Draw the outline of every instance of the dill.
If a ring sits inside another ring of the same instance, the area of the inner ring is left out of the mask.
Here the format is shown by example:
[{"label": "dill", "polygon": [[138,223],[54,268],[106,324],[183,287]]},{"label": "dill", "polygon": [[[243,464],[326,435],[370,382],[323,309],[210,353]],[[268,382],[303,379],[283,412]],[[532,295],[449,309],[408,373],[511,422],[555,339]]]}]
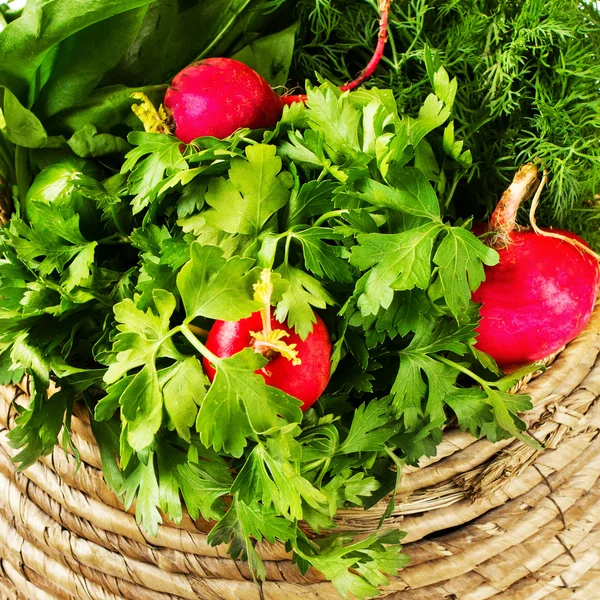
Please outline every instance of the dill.
[{"label": "dill", "polygon": [[[458,79],[459,91],[455,106],[455,123],[459,134],[473,151],[474,162],[469,183],[461,183],[457,192],[457,210],[482,216],[488,213],[520,164],[539,159],[552,174],[539,214],[539,223],[572,229],[600,248],[598,192],[600,185],[600,14],[597,3],[572,0],[527,0],[523,1],[459,0],[395,0],[390,20],[390,41],[384,61],[368,85],[393,89],[402,110],[416,110],[424,93],[430,86],[424,62],[425,47],[433,48],[450,74]],[[302,86],[304,77],[314,77],[314,72],[340,83],[352,79],[370,56],[377,29],[377,2],[369,0],[300,0],[294,5],[302,26],[291,82]]]}]

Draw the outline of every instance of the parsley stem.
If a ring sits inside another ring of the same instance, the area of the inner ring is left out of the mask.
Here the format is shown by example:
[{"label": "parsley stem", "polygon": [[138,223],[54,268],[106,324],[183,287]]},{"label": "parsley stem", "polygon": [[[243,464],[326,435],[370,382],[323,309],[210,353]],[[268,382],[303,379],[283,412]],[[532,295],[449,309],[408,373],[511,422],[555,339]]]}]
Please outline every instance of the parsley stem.
[{"label": "parsley stem", "polygon": [[220,362],[220,358],[213,353],[203,344],[199,341],[197,337],[193,334],[188,325],[182,323],[178,329],[186,338],[190,343],[200,354],[206,358],[212,363],[216,365]]},{"label": "parsley stem", "polygon": [[435,358],[441,362],[459,371],[468,376],[472,379],[478,383],[484,388],[489,388],[489,384],[484,380],[480,377],[467,368],[449,359],[438,354],[434,354]]},{"label": "parsley stem", "polygon": [[454,171],[452,184],[450,190],[446,199],[446,208],[449,207],[460,180],[462,176],[458,171]]},{"label": "parsley stem", "polygon": [[293,235],[291,231],[288,231],[286,238],[284,257],[284,261],[286,265],[289,264],[289,254],[291,242]]},{"label": "parsley stem", "polygon": [[103,245],[113,245],[130,244],[130,240],[127,237],[120,234],[116,234],[96,241],[97,243]]},{"label": "parsley stem", "polygon": [[221,28],[219,32],[210,43],[195,60],[199,60],[207,56],[209,56],[214,47],[221,42],[221,41],[229,32],[236,22],[239,16],[248,6],[252,0],[245,0],[242,4],[232,11],[230,9],[231,17],[227,23],[223,26]]},{"label": "parsley stem", "polygon": [[331,218],[338,217],[336,216],[341,216],[348,213],[350,211],[347,209],[340,209],[331,211],[325,213],[318,218],[312,226],[317,227],[323,223]]}]

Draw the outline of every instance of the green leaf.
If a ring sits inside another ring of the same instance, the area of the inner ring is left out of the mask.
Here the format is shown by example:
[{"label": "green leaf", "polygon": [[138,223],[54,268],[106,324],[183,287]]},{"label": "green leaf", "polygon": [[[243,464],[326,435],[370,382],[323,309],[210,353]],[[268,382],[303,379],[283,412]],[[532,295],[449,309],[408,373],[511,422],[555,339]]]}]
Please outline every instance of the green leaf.
[{"label": "green leaf", "polygon": [[332,229],[323,227],[312,227],[302,231],[292,233],[293,237],[302,243],[306,268],[319,277],[325,277],[333,281],[344,283],[352,283],[352,270],[346,259],[347,250],[342,246],[328,244],[323,240],[339,240],[343,237]]},{"label": "green leaf", "polygon": [[255,40],[232,56],[233,59],[238,60],[249,66],[266,79],[270,86],[275,87],[284,85],[287,81],[294,48],[295,39],[299,26],[299,22],[281,31]]},{"label": "green leaf", "polygon": [[154,362],[146,365],[133,379],[121,396],[119,401],[122,411],[122,418],[126,420],[128,425],[128,431],[127,440],[130,446],[136,451],[140,451],[148,447],[152,442],[162,423],[163,411],[163,399]]},{"label": "green leaf", "polygon": [[493,423],[494,419],[491,405],[487,401],[487,395],[485,391],[477,388],[467,388],[457,390],[446,398],[445,401],[455,413],[461,430],[468,430],[474,437],[479,438],[482,434],[482,428],[487,424]]},{"label": "green leaf", "polygon": [[20,450],[13,459],[19,466],[20,471],[34,464],[42,456],[50,454],[58,442],[59,435],[65,421],[65,415],[70,414],[70,410],[75,397],[74,391],[67,386],[47,399],[46,390],[36,383],[31,390],[31,400],[29,405],[16,419],[14,429],[8,433],[9,444],[12,448]]},{"label": "green leaf", "polygon": [[301,270],[283,263],[276,271],[287,282],[289,287],[284,293],[281,300],[276,306],[275,316],[279,322],[286,323],[295,330],[302,339],[306,339],[312,330],[316,318],[313,307],[323,309],[328,305],[333,305],[335,302],[333,298],[317,280]]},{"label": "green leaf", "polygon": [[119,495],[123,487],[124,479],[121,471],[117,462],[117,458],[119,454],[119,446],[120,424],[117,420],[112,420],[104,422],[100,422],[92,417],[90,420],[90,426],[99,449],[102,467],[103,476],[106,482],[115,494]]},{"label": "green leaf", "polygon": [[436,359],[435,354],[439,352],[451,352],[461,355],[468,353],[474,337],[472,322],[459,325],[449,318],[434,320],[423,317],[411,342],[405,349],[400,351],[400,363],[398,373],[392,387],[393,400],[392,404],[397,417],[403,419],[406,428],[410,431],[415,431],[422,426],[423,420],[436,421],[444,418],[444,403],[447,397],[455,393],[458,370]]},{"label": "green leaf", "polygon": [[78,253],[62,276],[61,282],[65,289],[70,292],[77,286],[84,285],[88,282],[91,276],[95,258],[95,250],[98,243],[92,242],[83,247]]},{"label": "green leaf", "polygon": [[[179,2],[175,0],[163,0],[150,4],[144,21],[129,51],[124,54],[119,64],[106,75],[103,81],[107,84],[127,81],[134,85],[142,85],[149,81],[167,81],[184,66],[206,56],[231,56],[233,50],[247,44],[269,28],[274,18],[274,11],[269,8],[269,0],[255,0],[249,4],[244,0],[203,0],[199,2]],[[165,47],[169,47],[169,53],[164,52]]]},{"label": "green leaf", "polygon": [[266,366],[266,358],[247,347],[242,351],[226,359],[220,359],[216,366],[216,376],[200,408],[197,419],[196,428],[203,444],[218,451],[222,450],[237,457],[241,456],[251,433],[263,433],[289,422],[297,422],[301,421],[300,401],[271,386],[266,385],[264,378],[254,372]]},{"label": "green leaf", "polygon": [[375,478],[366,476],[364,472],[359,472],[352,474],[352,470],[348,469],[338,474],[323,488],[324,492],[330,496],[331,505],[330,512],[334,512],[339,508],[344,508],[350,503],[358,506],[362,506],[365,499],[371,497],[374,491],[379,489],[380,485]]},{"label": "green leaf", "polygon": [[79,216],[74,213],[72,207],[65,205],[58,207],[39,202],[35,205],[40,217],[36,223],[29,226],[20,220],[13,219],[10,224],[8,233],[19,258],[31,269],[37,270],[43,277],[55,271],[63,273],[67,265],[75,258],[75,263],[62,277],[68,291],[89,277],[96,243],[85,239],[79,230]]},{"label": "green leaf", "polygon": [[204,399],[209,383],[200,363],[196,357],[189,357],[184,361],[177,363],[172,373],[162,389],[166,411],[175,429],[180,437],[190,443],[190,428],[195,424],[198,408]]},{"label": "green leaf", "polygon": [[[146,6],[150,0],[90,0],[83,5],[77,0],[66,0],[59,5],[52,3],[39,3],[33,7],[29,6],[25,14],[4,31],[0,41],[0,55],[4,58],[0,74],[0,84],[10,82],[11,87],[17,96],[24,102],[28,101],[29,105],[33,104],[36,78],[42,78],[37,83],[38,89],[49,81],[61,42],[74,35],[114,16]],[[101,57],[90,57],[83,54],[70,55],[72,69],[76,72],[84,66],[87,61],[102,60]],[[108,21],[106,27],[114,27],[114,22]],[[109,31],[105,31],[106,36],[110,35]],[[76,76],[84,76],[80,72]],[[100,70],[100,76],[105,71]]]},{"label": "green leaf", "polygon": [[165,178],[190,168],[189,167],[181,152],[181,142],[176,138],[165,134],[134,132],[128,136],[128,141],[136,147],[126,155],[126,160],[121,169],[121,174],[130,171],[129,182],[130,193],[136,196],[132,201],[133,214],[141,212],[158,194],[158,188]]},{"label": "green leaf", "polygon": [[235,497],[226,515],[213,527],[207,538],[208,542],[212,545],[229,544],[228,552],[232,559],[247,561],[253,578],[263,580],[267,577],[263,562],[254,548],[254,541],[259,542],[264,539],[273,544],[277,539],[284,542],[295,538],[294,526],[288,521],[278,516],[276,511],[268,509],[256,503],[247,504]]},{"label": "green leaf", "polygon": [[439,275],[443,290],[445,300],[457,319],[462,319],[469,304],[472,294],[485,279],[484,265],[492,266],[498,263],[499,257],[497,252],[484,244],[470,231],[461,227],[451,227],[446,230],[446,234],[436,251],[434,258],[434,263],[439,266]]},{"label": "green leaf", "polygon": [[358,305],[364,315],[377,314],[380,307],[387,309],[391,305],[394,295],[394,290],[408,290],[417,287],[423,289],[428,287],[431,277],[431,256],[434,243],[443,228],[442,223],[432,222],[399,234],[382,234],[376,233],[357,236],[358,245],[353,248],[350,262],[362,270],[371,269],[363,276],[361,289],[362,293],[358,301]]},{"label": "green leaf", "polygon": [[[64,144],[64,140],[61,138],[49,136],[40,120],[36,117],[34,113],[24,107],[10,89],[4,88],[0,84],[0,94],[1,106],[6,122],[6,130],[7,136],[13,143],[26,148],[58,147]],[[0,75],[0,83],[2,78]]]},{"label": "green leaf", "polygon": [[107,394],[99,400],[94,409],[94,420],[99,422],[109,420],[115,413],[119,407],[119,401],[121,396],[125,391],[133,379],[133,376],[128,376],[118,380],[119,381],[107,387]]},{"label": "green leaf", "polygon": [[112,154],[122,154],[127,152],[131,147],[123,138],[107,133],[99,133],[97,127],[89,123],[82,128],[75,132],[69,139],[67,143],[76,155],[85,158],[97,158]]},{"label": "green leaf", "polygon": [[175,307],[175,299],[173,295],[163,290],[154,290],[153,297],[155,309],[150,308],[146,311],[140,310],[132,299],[125,299],[114,306],[114,311],[118,333],[113,345],[111,361],[109,368],[104,377],[104,381],[109,384],[118,380],[130,370],[134,368],[143,366],[159,357],[180,358],[180,354],[167,337],[170,327],[170,319]]},{"label": "green leaf", "polygon": [[205,520],[222,518],[225,504],[219,499],[230,493],[233,481],[227,463],[216,463],[203,460],[197,463],[185,462],[178,465],[177,480],[188,511],[193,519],[197,519],[201,515]]},{"label": "green leaf", "polygon": [[[437,361],[429,356],[409,353],[401,353],[399,370],[392,389],[393,399],[393,404],[397,417],[402,419],[407,430],[414,431],[422,425],[422,421],[428,416],[431,420],[444,419],[444,402],[447,397],[455,392],[455,385],[458,372],[450,367]],[[422,377],[424,373],[427,379],[427,385]],[[426,404],[422,403],[425,396],[427,399]]]},{"label": "green leaf", "polygon": [[162,522],[162,518],[158,508],[160,504],[160,491],[154,461],[154,454],[150,452],[146,462],[139,462],[134,470],[125,480],[121,491],[124,495],[124,503],[127,511],[136,499],[136,521],[144,531],[155,537],[158,533],[158,527]]},{"label": "green leaf", "polygon": [[113,85],[96,89],[83,100],[48,119],[45,123],[49,131],[61,133],[66,136],[71,136],[86,127],[93,126],[101,134],[111,134],[115,131],[122,131],[124,126],[132,129],[140,127],[140,121],[130,108],[136,101],[130,96],[135,92],[143,93],[158,106],[163,99],[166,89],[165,83],[160,85],[151,85],[140,88],[127,87],[123,85]]},{"label": "green leaf", "polygon": [[199,316],[230,321],[236,321],[249,316],[261,308],[261,304],[254,300],[253,285],[258,277],[258,270],[252,269],[253,259],[236,257],[226,260],[221,249],[215,246],[203,246],[196,242],[191,245],[191,259],[181,270],[177,278],[177,284],[186,312],[188,322]]},{"label": "green leaf", "polygon": [[450,80],[449,76],[446,70],[442,65],[435,72],[433,76],[433,84],[436,95],[445,103],[448,108],[452,108],[455,98],[458,86],[456,78]]},{"label": "green leaf", "polygon": [[301,454],[299,445],[289,433],[279,433],[273,438],[269,438],[266,444],[259,443],[253,450],[237,477],[231,491],[248,504],[257,499],[261,499],[263,506],[269,507],[273,504],[278,513],[292,520],[303,519],[303,502],[315,509],[325,509],[326,496],[300,474],[297,461]]},{"label": "green leaf", "polygon": [[311,217],[319,216],[333,209],[334,205],[333,200],[335,191],[339,189],[339,184],[328,180],[318,181],[313,180],[303,184],[300,188],[297,194],[293,193],[290,199],[289,205],[288,226],[291,227],[304,222]]},{"label": "green leaf", "polygon": [[330,84],[325,84],[319,87],[307,87],[308,98],[307,105],[309,109],[308,118],[312,128],[321,134],[326,142],[334,151],[346,156],[352,156],[358,154],[361,148],[358,138],[358,130],[362,112],[355,108],[349,98],[348,93],[342,94]]},{"label": "green leaf", "polygon": [[[51,56],[51,74],[41,89],[33,107],[36,114],[44,120],[86,98],[97,86],[106,72],[115,66],[134,40],[138,30],[146,13],[148,0],[141,2],[121,2],[119,13],[111,15],[110,1],[106,9],[96,11],[90,6],[89,10],[98,13],[97,18],[98,22],[90,24],[86,27],[77,26],[74,19],[71,23],[72,29],[68,38],[62,40],[49,55],[45,57],[44,64]],[[64,13],[65,20],[70,21],[75,15]],[[45,38],[51,28],[42,26]],[[80,12],[81,8],[72,6],[73,12]],[[60,18],[57,14],[46,18]],[[132,10],[121,11],[126,6]],[[98,46],[102,46],[102,52],[97,51]]]},{"label": "green leaf", "polygon": [[412,167],[396,168],[390,171],[388,178],[390,185],[385,185],[369,178],[361,183],[359,188],[360,192],[359,197],[372,205],[387,208],[416,216],[438,221],[440,220],[440,208],[436,193],[431,185],[420,170]]},{"label": "green leaf", "polygon": [[229,233],[238,233],[256,237],[270,217],[288,203],[292,179],[289,173],[281,171],[282,161],[276,154],[276,147],[271,145],[259,144],[248,146],[245,151],[247,159],[237,158],[232,160],[228,179],[212,178],[204,199],[214,209],[207,212],[205,217],[208,224]]},{"label": "green leaf", "polygon": [[415,146],[429,133],[444,123],[450,117],[451,111],[447,105],[434,94],[427,95],[427,97],[416,119],[409,118],[409,125],[410,139],[413,146]]},{"label": "green leaf", "polygon": [[30,334],[25,332],[18,336],[13,342],[10,352],[10,356],[13,368],[21,368],[34,375],[44,388],[49,387],[50,367],[50,363],[42,348],[30,340]]},{"label": "green leaf", "polygon": [[387,427],[391,420],[391,409],[389,399],[385,398],[378,400],[373,400],[368,403],[361,404],[354,413],[348,434],[335,453],[346,454],[368,451],[381,451],[387,441],[395,432],[394,425]]},{"label": "green leaf", "polygon": [[353,597],[363,600],[380,594],[378,588],[388,583],[387,575],[395,576],[411,559],[401,552],[400,540],[405,534],[395,530],[373,533],[360,541],[352,543],[351,538],[339,535],[317,540],[320,547],[318,553],[312,554],[301,552],[298,548],[294,550],[331,581],[342,598],[347,599]]}]

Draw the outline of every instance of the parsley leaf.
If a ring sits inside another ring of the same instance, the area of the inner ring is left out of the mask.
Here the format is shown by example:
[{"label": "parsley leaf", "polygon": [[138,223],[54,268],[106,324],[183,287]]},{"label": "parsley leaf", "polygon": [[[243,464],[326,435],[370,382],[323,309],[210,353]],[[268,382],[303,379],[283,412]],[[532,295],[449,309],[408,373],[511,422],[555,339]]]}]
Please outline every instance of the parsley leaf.
[{"label": "parsley leaf", "polygon": [[121,417],[127,424],[127,440],[132,449],[138,451],[143,450],[151,444],[162,423],[163,413],[163,399],[154,362],[153,360],[145,365],[143,369],[135,375],[121,396],[119,401],[122,410]]},{"label": "parsley leaf", "polygon": [[79,229],[79,216],[75,214],[70,206],[55,207],[44,203],[38,203],[39,220],[37,224],[29,226],[19,219],[12,218],[8,231],[12,243],[20,260],[31,269],[38,271],[40,275],[45,276],[55,271],[62,274],[71,260],[71,266],[63,275],[63,282],[68,292],[91,276],[91,267],[97,242],[90,242],[84,238]]},{"label": "parsley leaf", "polygon": [[288,202],[293,179],[289,173],[281,171],[282,161],[276,154],[276,147],[271,145],[258,144],[246,147],[246,159],[234,158],[229,169],[229,179],[219,178],[212,178],[204,199],[213,208],[205,213],[205,218],[208,225],[232,234],[238,233],[255,237],[260,233],[267,220]]},{"label": "parsley leaf", "polygon": [[499,259],[498,253],[484,244],[470,231],[462,227],[449,227],[446,232],[434,255],[434,263],[439,266],[439,276],[444,293],[444,297],[448,305],[457,319],[461,319],[467,308],[471,298],[471,293],[476,290],[485,279],[483,264],[490,266],[497,264]]},{"label": "parsley leaf", "polygon": [[234,496],[231,506],[224,517],[213,527],[207,538],[208,542],[214,546],[224,543],[229,544],[228,552],[232,559],[248,561],[251,574],[256,579],[265,580],[266,572],[262,561],[255,549],[253,540],[259,542],[265,539],[273,544],[277,540],[288,541],[294,538],[295,533],[293,524],[283,518],[278,516],[275,510],[266,508],[255,502],[247,503]]},{"label": "parsley leaf", "polygon": [[262,377],[253,372],[264,367],[267,363],[266,358],[247,347],[242,351],[228,358],[218,360],[215,364],[216,376],[200,408],[197,419],[196,428],[204,445],[237,457],[241,456],[251,433],[264,433],[287,422],[299,422],[301,418],[300,402],[276,388],[267,385]]},{"label": "parsley leaf", "polygon": [[301,339],[305,339],[310,333],[316,320],[316,316],[312,307],[324,309],[328,304],[332,306],[335,302],[332,296],[328,293],[321,283],[303,271],[284,263],[276,269],[288,286],[276,308],[275,317],[282,323],[286,322],[295,329]]},{"label": "parsley leaf", "polygon": [[339,188],[339,184],[328,180],[318,181],[313,180],[302,185],[297,193],[293,193],[290,198],[289,205],[288,226],[291,227],[305,222],[308,218],[321,215],[327,212],[333,208],[333,194]]},{"label": "parsley leaf", "polygon": [[200,363],[196,357],[189,357],[183,361],[178,362],[172,371],[162,389],[164,400],[165,409],[174,429],[183,440],[190,442],[190,428],[195,424],[198,408],[202,403],[209,383]]},{"label": "parsley leaf", "polygon": [[129,133],[128,140],[135,147],[126,155],[126,159],[121,169],[121,173],[131,172],[129,176],[129,185],[131,194],[135,195],[132,202],[134,214],[139,213],[154,199],[157,193],[157,188],[163,181],[165,175],[170,176],[179,171],[187,170],[189,167],[181,152],[181,141],[172,136],[155,133],[136,132]]},{"label": "parsley leaf", "polygon": [[391,420],[390,415],[391,409],[389,399],[385,398],[361,404],[354,413],[348,434],[335,453],[348,454],[356,452],[373,451],[380,451],[385,442],[394,434],[395,428],[393,424],[389,425]]},{"label": "parsley leaf", "polygon": [[226,260],[221,249],[215,246],[203,246],[196,242],[190,246],[191,259],[181,270],[177,277],[177,284],[186,312],[188,322],[199,316],[215,319],[234,321],[247,317],[262,307],[254,300],[253,285],[258,277],[258,270],[252,270],[253,259],[236,257]]},{"label": "parsley leaf", "polygon": [[394,530],[372,533],[362,540],[352,543],[348,536],[339,535],[317,540],[318,553],[311,554],[310,550],[305,551],[295,548],[295,552],[330,580],[342,598],[347,599],[352,596],[362,600],[379,594],[378,587],[389,583],[387,575],[395,576],[398,570],[407,565],[410,560],[401,550],[400,541],[405,534]]},{"label": "parsley leaf", "polygon": [[[402,418],[407,430],[414,431],[422,425],[422,421],[427,415],[432,422],[444,417],[443,407],[445,399],[454,393],[458,373],[456,369],[438,360],[435,353],[447,351],[461,355],[467,353],[474,338],[471,324],[459,326],[451,319],[446,318],[438,321],[431,319],[422,319],[413,338],[407,347],[399,352],[400,362],[398,373],[392,387],[392,404],[398,418]],[[427,398],[426,405],[423,404],[423,398]],[[427,384],[423,378],[423,374],[427,377]]]},{"label": "parsley leaf", "polygon": [[375,206],[388,208],[416,216],[439,221],[440,217],[440,208],[438,199],[433,188],[421,171],[413,167],[393,169],[388,175],[391,186],[369,179],[362,182],[359,187],[360,192],[357,196]]},{"label": "parsley leaf", "polygon": [[329,146],[335,151],[346,156],[351,156],[357,153],[360,148],[358,137],[358,128],[362,113],[354,107],[346,94],[342,94],[339,90],[330,84],[326,84],[318,88],[310,86],[307,90],[308,117],[313,129],[321,133]]},{"label": "parsley leaf", "polygon": [[149,361],[153,363],[156,357],[168,357],[177,359],[181,356],[168,337],[170,319],[175,308],[175,299],[173,295],[163,290],[156,290],[152,293],[156,314],[151,307],[145,312],[137,307],[134,301],[130,299],[126,299],[115,305],[114,310],[118,333],[113,345],[109,368],[104,377],[104,381],[109,384],[115,382],[132,369],[146,365]]},{"label": "parsley leaf", "polygon": [[370,269],[361,280],[361,294],[358,301],[358,305],[364,315],[377,314],[381,305],[385,310],[391,305],[394,295],[394,289],[407,290],[417,287],[423,289],[427,287],[431,278],[431,256],[434,243],[444,226],[437,222],[431,222],[405,232],[396,234],[362,234],[357,237],[359,245],[353,248],[350,262],[362,270]]},{"label": "parsley leaf", "polygon": [[126,510],[130,509],[135,498],[136,504],[136,522],[154,537],[158,534],[158,525],[163,522],[158,508],[160,504],[159,496],[160,490],[154,460],[154,453],[150,452],[146,461],[139,461],[135,468],[124,481],[121,492],[124,496],[124,503]]},{"label": "parsley leaf", "polygon": [[252,451],[235,481],[232,491],[249,504],[260,498],[263,505],[268,507],[274,505],[278,512],[292,520],[303,519],[303,502],[314,508],[323,510],[326,500],[326,496],[298,472],[297,461],[301,455],[300,445],[289,434],[281,433],[272,438],[268,438],[266,444],[258,443]]},{"label": "parsley leaf", "polygon": [[338,240],[344,237],[332,229],[323,227],[312,227],[305,230],[290,234],[302,244],[306,268],[319,277],[325,277],[333,281],[348,283],[352,282],[352,271],[350,265],[345,259],[347,252],[344,247],[327,244],[322,240]]}]

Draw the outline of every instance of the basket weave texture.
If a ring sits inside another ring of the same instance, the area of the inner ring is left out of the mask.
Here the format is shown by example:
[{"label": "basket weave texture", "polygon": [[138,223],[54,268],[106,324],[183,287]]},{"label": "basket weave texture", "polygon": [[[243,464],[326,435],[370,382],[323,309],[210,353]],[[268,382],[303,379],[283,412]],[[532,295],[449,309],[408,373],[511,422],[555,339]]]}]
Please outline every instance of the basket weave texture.
[{"label": "basket weave texture", "polygon": [[[525,417],[532,433],[547,449],[539,452],[517,440],[479,441],[456,429],[447,431],[436,457],[424,460],[419,468],[407,469],[397,494],[394,515],[385,524],[408,532],[405,549],[413,560],[381,595],[388,600],[478,600],[599,599],[600,588],[600,307],[585,331],[556,358],[547,371],[524,385],[535,406]],[[0,600],[198,600],[339,600],[334,588],[313,570],[302,577],[281,545],[261,544],[259,550],[266,563],[267,579],[261,588],[252,582],[246,564],[229,560],[224,547],[210,547],[205,539],[210,524],[186,518],[180,527],[166,522],[155,539],[147,536],[104,483],[98,450],[83,414],[73,420],[74,438],[83,463],[75,474],[75,459],[59,448],[22,473],[17,473],[6,437],[15,417],[13,402],[27,403],[27,391],[14,387],[0,388]],[[387,503],[383,502],[369,510],[349,510],[339,513],[339,529],[362,533],[374,530]]]}]

